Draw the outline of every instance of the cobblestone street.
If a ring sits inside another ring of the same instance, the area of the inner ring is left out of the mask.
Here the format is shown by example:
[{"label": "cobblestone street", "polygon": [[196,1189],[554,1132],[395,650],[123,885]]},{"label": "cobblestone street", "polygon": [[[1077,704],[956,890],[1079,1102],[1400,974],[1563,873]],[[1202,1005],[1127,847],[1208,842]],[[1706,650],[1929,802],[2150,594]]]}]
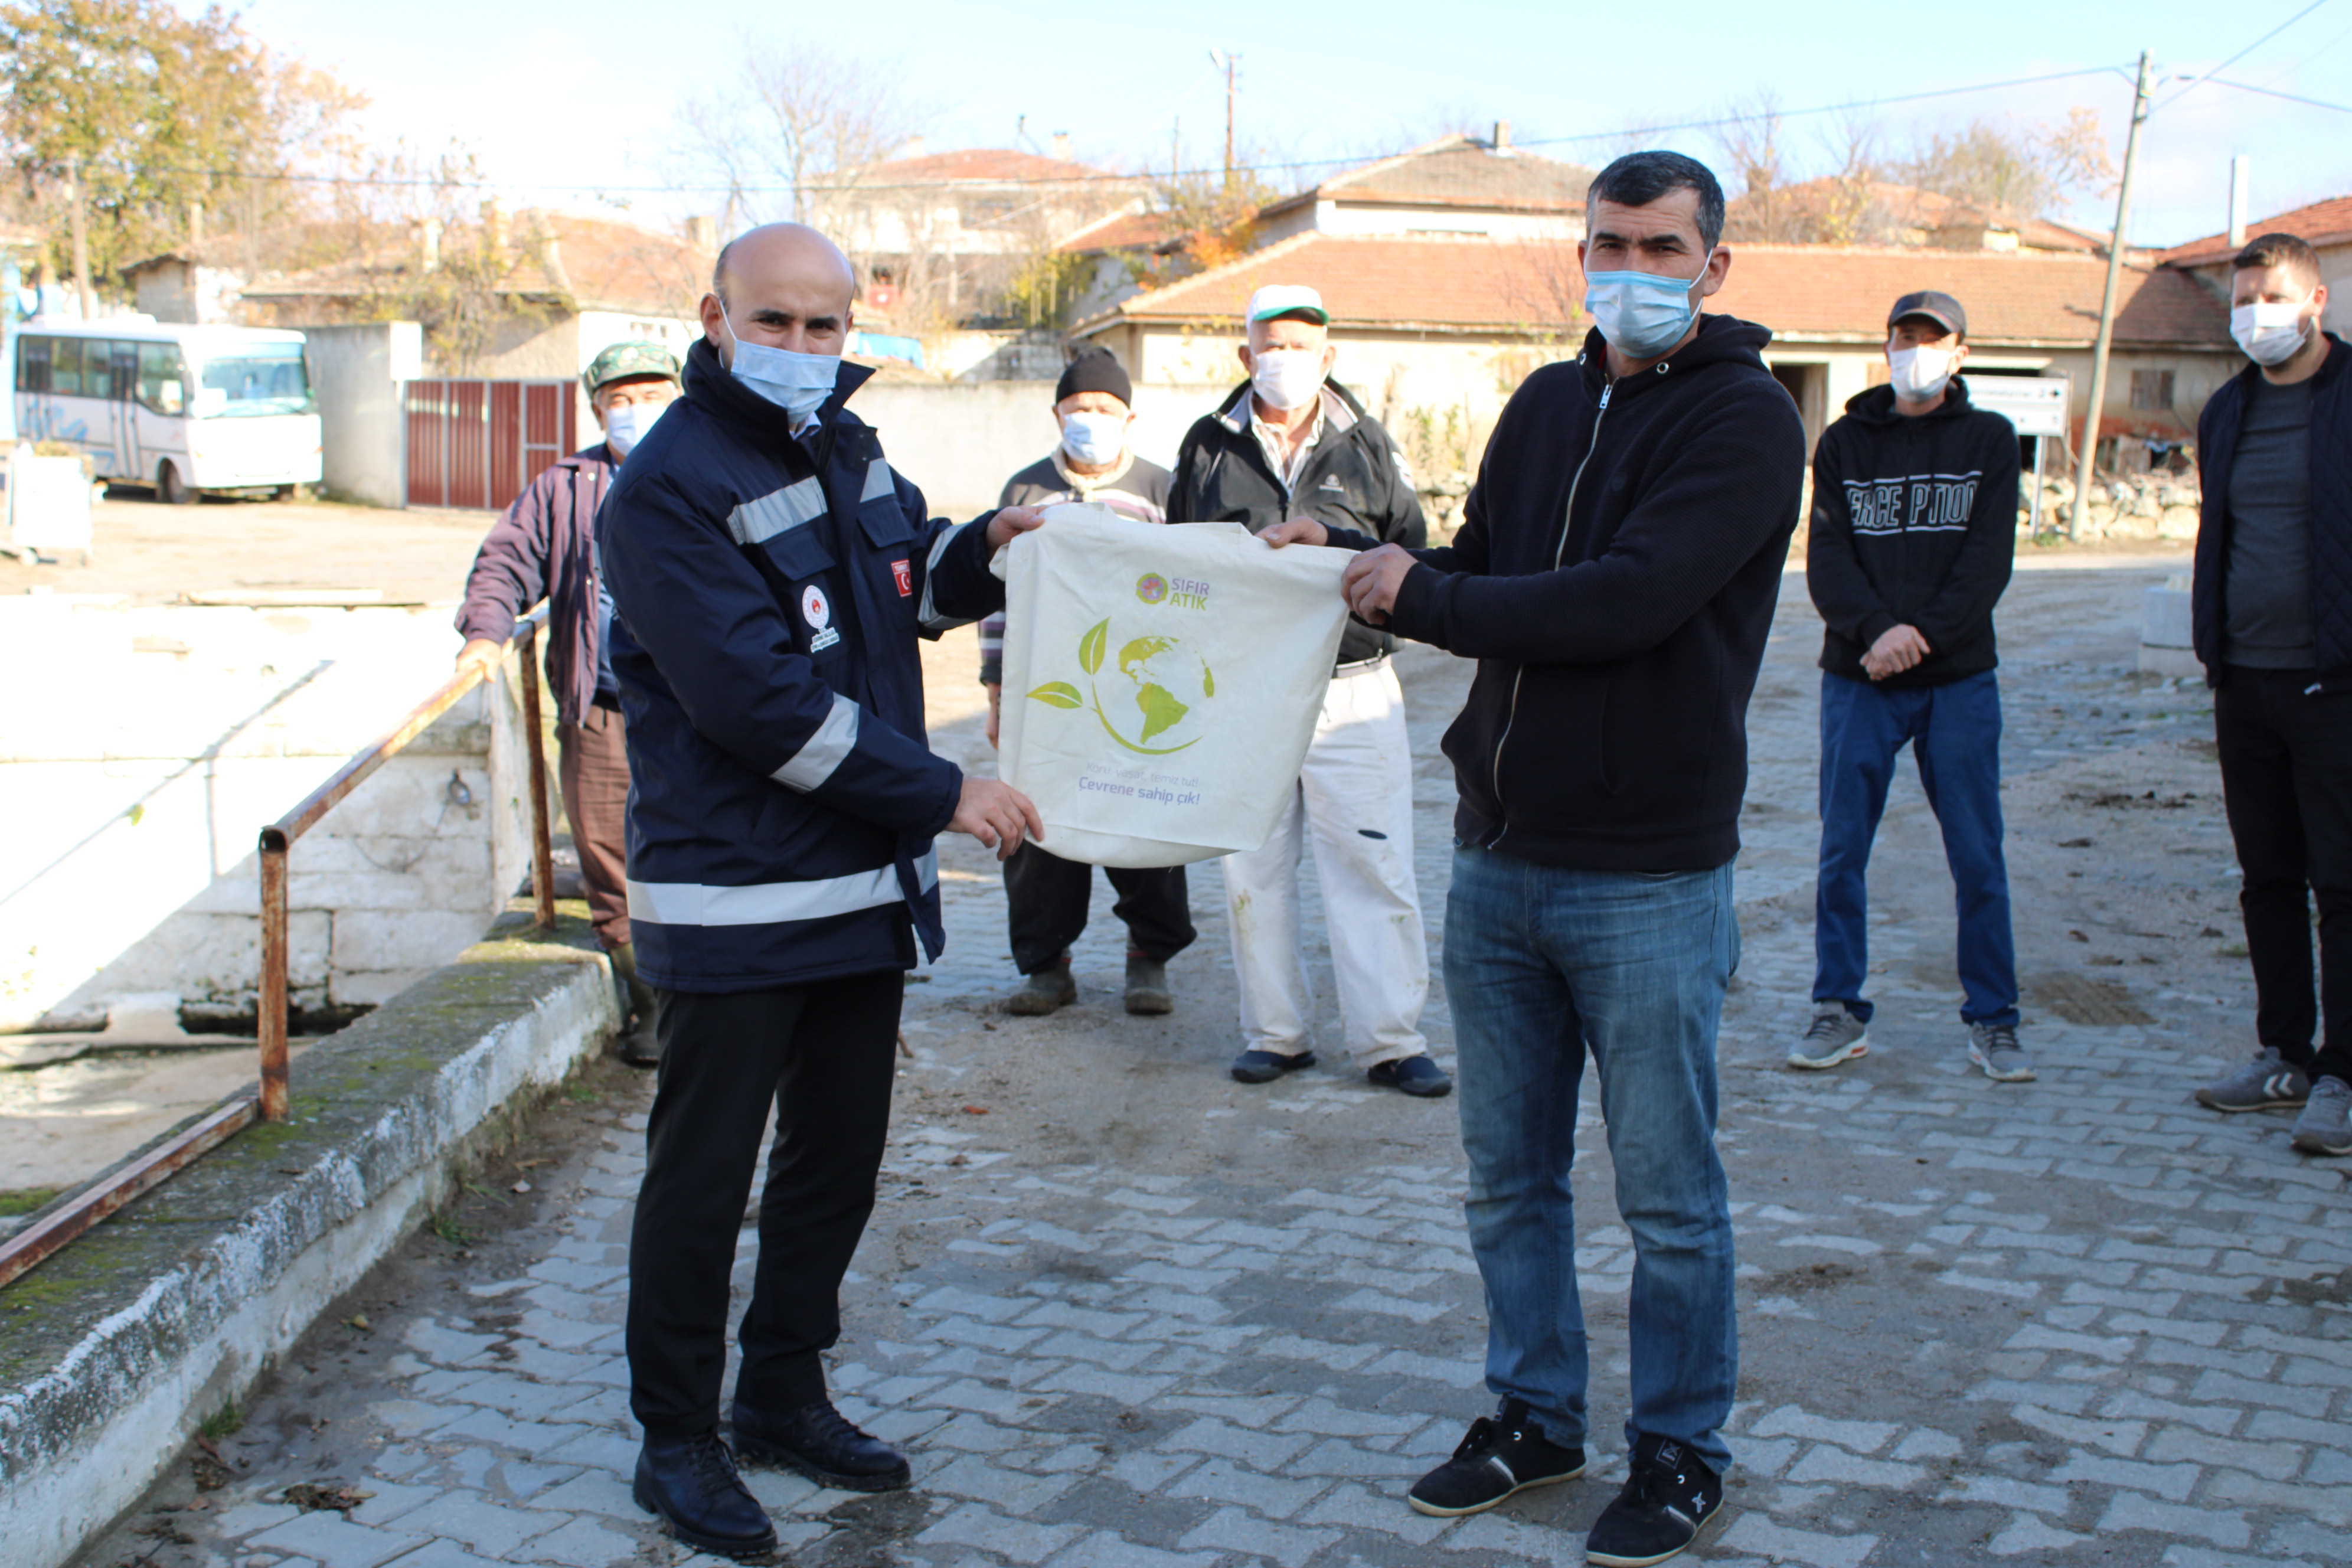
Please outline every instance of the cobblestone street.
[{"label": "cobblestone street", "polygon": [[[2294,1155],[2283,1117],[2207,1114],[2189,1092],[2252,1044],[2251,999],[2204,689],[2131,674],[2141,591],[2174,564],[2021,570],[2002,612],[2010,840],[2033,1084],[1991,1084],[1967,1067],[1953,968],[1949,881],[1916,779],[1900,779],[1874,868],[1873,1054],[1818,1077],[1781,1065],[1809,1011],[1818,623],[1792,574],[1752,717],[1755,752],[1739,892],[1746,950],[1723,1033],[1723,1144],[1739,1228],[1743,1380],[1726,1509],[1694,1559],[1855,1568],[1984,1562],[2179,1565],[2345,1563],[2352,1498],[2352,1242],[2343,1222],[2349,1165]],[[1165,1020],[1126,1017],[1116,992],[1124,942],[1098,879],[1095,923],[1076,955],[1081,1003],[1045,1021],[1007,1016],[1003,895],[992,861],[962,839],[942,847],[950,952],[908,995],[908,1042],[882,1200],[850,1281],[833,1382],[847,1415],[908,1449],[916,1487],[879,1498],[824,1491],[783,1471],[749,1471],[795,1563],[1077,1568],[1499,1568],[1581,1561],[1582,1532],[1623,1474],[1624,1302],[1633,1262],[1588,1077],[1578,1262],[1594,1336],[1594,1464],[1588,1477],[1454,1522],[1411,1512],[1402,1493],[1485,1410],[1481,1293],[1463,1231],[1456,1110],[1370,1086],[1328,1035],[1321,1067],[1263,1089],[1231,1082],[1234,1002],[1218,869],[1192,870],[1200,943],[1171,964],[1180,1010]],[[628,1496],[635,1448],[621,1350],[626,1242],[651,1081],[608,1067],[591,1073],[478,1176],[471,1196],[367,1281],[85,1562],[91,1567],[371,1568],[686,1562]],[[1442,923],[1454,791],[1437,744],[1470,668],[1424,648],[1402,659],[1416,742],[1418,856],[1433,951]],[[934,733],[942,752],[985,766],[977,721],[959,717]],[[1452,1057],[1442,987],[1426,1019],[1440,1060]]]}]

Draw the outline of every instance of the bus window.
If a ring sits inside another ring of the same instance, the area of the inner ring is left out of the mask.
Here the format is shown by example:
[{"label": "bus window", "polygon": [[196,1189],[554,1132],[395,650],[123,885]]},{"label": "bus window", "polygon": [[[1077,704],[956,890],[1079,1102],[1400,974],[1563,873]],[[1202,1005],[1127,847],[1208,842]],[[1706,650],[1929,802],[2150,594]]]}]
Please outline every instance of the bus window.
[{"label": "bus window", "polygon": [[200,384],[194,404],[197,417],[238,416],[315,413],[303,360],[303,344],[297,342],[253,342],[207,355],[200,366]]},{"label": "bus window", "polygon": [[46,337],[20,337],[20,364],[17,386],[19,391],[32,393],[50,392],[50,371],[53,340]]},{"label": "bus window", "polygon": [[145,407],[161,415],[177,416],[184,413],[186,375],[178,345],[168,342],[144,342],[138,345],[137,399]]},{"label": "bus window", "polygon": [[81,396],[111,400],[115,394],[114,386],[112,344],[105,341],[91,340],[83,342],[82,349]]},{"label": "bus window", "polygon": [[71,337],[60,337],[53,340],[51,390],[58,395],[79,395],[82,394],[82,378],[83,340]]}]

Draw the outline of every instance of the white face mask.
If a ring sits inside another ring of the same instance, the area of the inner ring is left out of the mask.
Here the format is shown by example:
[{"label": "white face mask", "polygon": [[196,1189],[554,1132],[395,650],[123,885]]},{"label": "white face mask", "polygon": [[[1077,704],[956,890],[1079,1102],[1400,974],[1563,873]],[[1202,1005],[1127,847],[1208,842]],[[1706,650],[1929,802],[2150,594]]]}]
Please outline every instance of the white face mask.
[{"label": "white face mask", "polygon": [[1128,420],[1126,416],[1080,410],[1063,416],[1062,447],[1070,458],[1092,468],[1114,463],[1124,448]]},{"label": "white face mask", "polygon": [[604,411],[604,434],[606,442],[616,457],[624,458],[641,442],[646,433],[666,410],[667,404],[633,403],[611,407]]},{"label": "white face mask", "polygon": [[1266,349],[1255,352],[1252,363],[1253,391],[1270,407],[1284,412],[1297,408],[1316,395],[1325,379],[1324,351],[1318,349]]},{"label": "white face mask", "polygon": [[1954,350],[1927,346],[1913,346],[1889,350],[1891,381],[1899,397],[1915,402],[1931,401],[1942,392],[1954,374]]},{"label": "white face mask", "polygon": [[2310,323],[2304,314],[2310,301],[2297,302],[2260,302],[2234,307],[2231,318],[2231,334],[2248,357],[2263,366],[2277,366],[2292,357],[2309,340]]},{"label": "white face mask", "polygon": [[784,409],[795,429],[815,413],[833,393],[841,362],[836,355],[805,353],[743,341],[735,331],[721,300],[722,321],[736,344],[730,368],[732,374],[761,396]]}]

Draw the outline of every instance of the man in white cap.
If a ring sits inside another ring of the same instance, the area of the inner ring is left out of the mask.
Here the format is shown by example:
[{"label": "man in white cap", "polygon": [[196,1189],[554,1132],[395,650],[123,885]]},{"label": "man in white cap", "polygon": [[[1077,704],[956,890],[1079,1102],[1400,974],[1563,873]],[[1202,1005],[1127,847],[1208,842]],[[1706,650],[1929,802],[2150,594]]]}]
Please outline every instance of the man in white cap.
[{"label": "man in white cap", "polygon": [[[1413,868],[1411,752],[1390,635],[1354,622],[1344,632],[1336,668],[1294,799],[1265,847],[1223,858],[1244,1038],[1232,1075],[1244,1083],[1267,1083],[1315,1062],[1297,879],[1304,845],[1311,837],[1348,1046],[1372,1080],[1420,1097],[1449,1093],[1451,1078],[1430,1058],[1418,1022],[1428,991],[1427,949]],[[1251,377],[1220,409],[1195,423],[1181,448],[1166,512],[1171,522],[1240,521],[1256,533],[1294,519],[1330,531],[1415,550],[1425,542],[1426,527],[1409,468],[1386,431],[1329,373],[1336,356],[1320,294],[1309,286],[1272,285],[1252,296],[1240,359]]]}]

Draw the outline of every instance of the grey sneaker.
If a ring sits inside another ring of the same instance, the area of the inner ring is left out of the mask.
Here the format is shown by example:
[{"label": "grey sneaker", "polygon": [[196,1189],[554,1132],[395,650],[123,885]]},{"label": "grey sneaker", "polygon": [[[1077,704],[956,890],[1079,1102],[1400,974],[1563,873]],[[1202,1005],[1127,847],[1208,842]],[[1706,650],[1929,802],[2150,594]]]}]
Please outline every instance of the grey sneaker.
[{"label": "grey sneaker", "polygon": [[1993,1080],[2007,1082],[2035,1080],[2037,1075],[2028,1054],[2019,1042],[2015,1026],[1979,1023],[1970,1026],[1969,1060]]},{"label": "grey sneaker", "polygon": [[1788,1065],[1794,1069],[1825,1070],[1868,1053],[1866,1026],[1838,1001],[1816,1002],[1812,1024],[1787,1058]]},{"label": "grey sneaker", "polygon": [[2291,1143],[2296,1151],[2309,1154],[2337,1155],[2352,1154],[2352,1086],[2334,1077],[2321,1076],[2311,1082],[2307,1103],[2294,1124]]},{"label": "grey sneaker", "polygon": [[2303,1107],[2311,1093],[2311,1084],[2305,1072],[2286,1063],[2277,1047],[2266,1047],[2242,1068],[2197,1089],[2193,1096],[2199,1104],[2224,1113]]}]

